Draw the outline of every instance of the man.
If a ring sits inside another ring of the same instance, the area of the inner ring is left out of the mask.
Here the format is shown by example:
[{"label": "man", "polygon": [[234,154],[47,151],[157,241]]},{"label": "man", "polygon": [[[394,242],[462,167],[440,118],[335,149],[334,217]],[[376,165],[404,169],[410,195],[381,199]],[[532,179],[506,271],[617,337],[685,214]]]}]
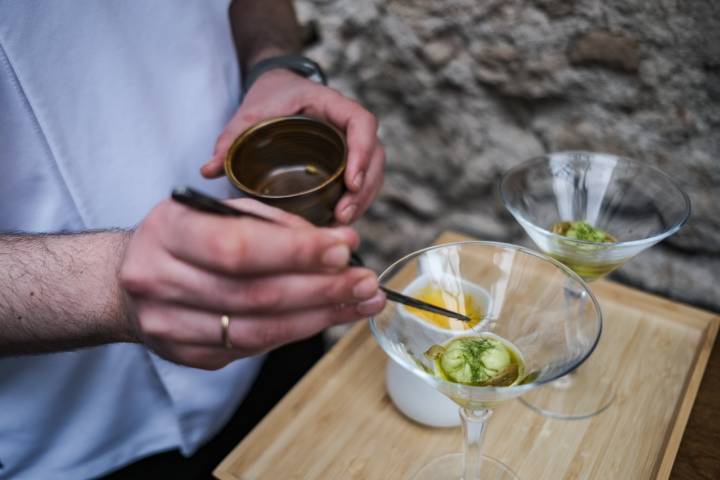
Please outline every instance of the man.
[{"label": "man", "polygon": [[188,184],[222,197],[231,193],[226,181],[203,181],[197,173],[200,159],[214,151],[201,173],[209,179],[222,174],[222,158],[233,138],[251,124],[268,117],[301,113],[323,118],[345,131],[348,143],[347,193],[337,204],[338,223],[350,224],[366,209],[382,184],[383,151],[376,137],[376,119],[356,103],[280,64],[261,73],[247,92],[241,92],[241,78],[261,62],[298,49],[298,27],[290,1],[235,1],[229,8],[225,2],[200,0],[116,1],[69,0],[0,0],[0,156],[3,165],[0,187],[0,283],[0,478],[95,478],[152,454],[175,449],[189,456],[220,429],[249,390],[263,359],[258,354],[316,333],[330,325],[359,319],[383,309],[384,300],[372,271],[344,266],[359,237],[350,227],[316,228],[301,219],[245,199],[234,204],[275,219],[279,224],[214,216],[186,209],[166,199],[172,186]]}]

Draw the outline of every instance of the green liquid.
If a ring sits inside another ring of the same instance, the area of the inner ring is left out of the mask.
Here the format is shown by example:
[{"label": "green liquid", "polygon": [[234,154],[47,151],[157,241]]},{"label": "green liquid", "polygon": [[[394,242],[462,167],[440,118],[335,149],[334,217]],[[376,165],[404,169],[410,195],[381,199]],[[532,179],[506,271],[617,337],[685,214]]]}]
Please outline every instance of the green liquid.
[{"label": "green liquid", "polygon": [[551,227],[551,232],[576,240],[597,243],[598,245],[586,245],[566,242],[566,248],[574,248],[578,255],[571,257],[547,252],[550,256],[564,264],[574,271],[586,281],[592,281],[605,275],[622,265],[623,261],[615,262],[601,262],[585,261],[577,258],[583,256],[590,258],[597,256],[597,252],[606,248],[603,244],[617,243],[617,238],[601,229],[595,227],[584,221],[572,221],[570,222],[558,222]]},{"label": "green liquid", "polygon": [[593,281],[607,274],[617,268],[621,266],[623,262],[601,263],[597,264],[579,261],[576,259],[572,259],[563,256],[547,253],[553,258],[559,261],[571,269],[581,277],[584,281]]}]

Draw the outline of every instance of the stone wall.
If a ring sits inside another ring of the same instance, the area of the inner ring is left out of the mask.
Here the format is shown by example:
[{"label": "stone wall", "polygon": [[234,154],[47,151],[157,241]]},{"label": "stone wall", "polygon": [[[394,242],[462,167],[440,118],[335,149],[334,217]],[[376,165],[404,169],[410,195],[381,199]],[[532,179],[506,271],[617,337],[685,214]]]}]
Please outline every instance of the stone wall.
[{"label": "stone wall", "polygon": [[317,21],[321,40],[307,52],[327,69],[333,86],[358,99],[381,118],[381,134],[387,150],[386,182],[381,196],[358,226],[364,239],[363,252],[371,266],[379,270],[398,257],[429,243],[443,229],[453,228],[482,238],[531,245],[525,234],[499,202],[496,182],[504,170],[540,152],[573,149],[608,151],[649,162],[672,174],[692,198],[692,219],[681,232],[643,254],[612,275],[615,279],[666,296],[720,311],[720,2],[709,0],[388,0],[301,0],[296,3],[301,19]]}]

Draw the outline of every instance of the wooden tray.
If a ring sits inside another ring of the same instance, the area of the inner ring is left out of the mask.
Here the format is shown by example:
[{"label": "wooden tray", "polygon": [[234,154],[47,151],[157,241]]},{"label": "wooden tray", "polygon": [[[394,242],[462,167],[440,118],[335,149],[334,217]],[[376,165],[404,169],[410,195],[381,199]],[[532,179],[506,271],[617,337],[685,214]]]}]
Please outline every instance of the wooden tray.
[{"label": "wooden tray", "polygon": [[[594,355],[608,355],[609,366],[623,364],[624,379],[617,386],[617,399],[606,412],[585,421],[563,421],[542,417],[515,400],[496,409],[487,432],[486,453],[506,463],[524,480],[549,479],[668,479],[720,322],[718,316],[602,280],[591,285],[603,308],[607,336],[612,338],[614,348],[609,351],[598,350]],[[407,479],[429,460],[444,453],[460,451],[462,442],[459,429],[431,429],[412,422],[395,409],[384,388],[386,356],[373,339],[365,322],[354,327],[217,467],[214,474],[222,480],[305,479]],[[468,239],[450,231],[439,238],[437,244]]]}]

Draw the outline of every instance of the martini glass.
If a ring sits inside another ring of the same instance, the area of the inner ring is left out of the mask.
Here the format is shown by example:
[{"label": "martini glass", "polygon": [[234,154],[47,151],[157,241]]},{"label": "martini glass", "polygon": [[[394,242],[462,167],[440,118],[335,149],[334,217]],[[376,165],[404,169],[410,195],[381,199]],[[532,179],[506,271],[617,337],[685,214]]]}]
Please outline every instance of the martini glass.
[{"label": "martini glass", "polygon": [[[500,190],[504,204],[541,251],[567,265],[589,283],[619,267],[636,255],[679,230],[690,216],[690,203],[688,197],[668,175],[655,168],[637,161],[609,154],[584,152],[559,152],[529,160],[511,169],[502,177]],[[615,398],[614,385],[617,373],[608,368],[602,357],[605,342],[601,342],[596,355],[570,376],[564,378],[523,398],[522,402],[545,416],[568,419],[588,418],[607,409]],[[619,241],[611,243],[598,243],[568,238],[551,232],[552,226],[559,222],[583,220],[615,237]],[[568,301],[572,300],[572,290],[567,292]]]},{"label": "martini glass", "polygon": [[[470,328],[460,325],[440,329],[402,305],[388,302],[383,311],[370,319],[370,327],[378,343],[393,360],[458,404],[465,442],[463,453],[440,456],[423,467],[413,478],[417,480],[501,480],[518,479],[511,469],[499,461],[482,455],[482,442],[492,410],[504,401],[516,398],[565,375],[580,365],[593,351],[601,335],[602,319],[599,306],[582,279],[566,266],[540,253],[518,246],[490,242],[473,241],[446,244],[425,249],[409,255],[393,264],[379,277],[382,284],[411,295],[424,285],[436,286],[453,295],[471,295],[482,308],[482,320]],[[465,335],[496,335],[509,342],[517,349],[524,365],[518,384],[506,387],[479,387],[445,381],[433,374],[433,363],[424,354],[431,347]],[[566,294],[567,290],[574,292],[570,299]]]}]

